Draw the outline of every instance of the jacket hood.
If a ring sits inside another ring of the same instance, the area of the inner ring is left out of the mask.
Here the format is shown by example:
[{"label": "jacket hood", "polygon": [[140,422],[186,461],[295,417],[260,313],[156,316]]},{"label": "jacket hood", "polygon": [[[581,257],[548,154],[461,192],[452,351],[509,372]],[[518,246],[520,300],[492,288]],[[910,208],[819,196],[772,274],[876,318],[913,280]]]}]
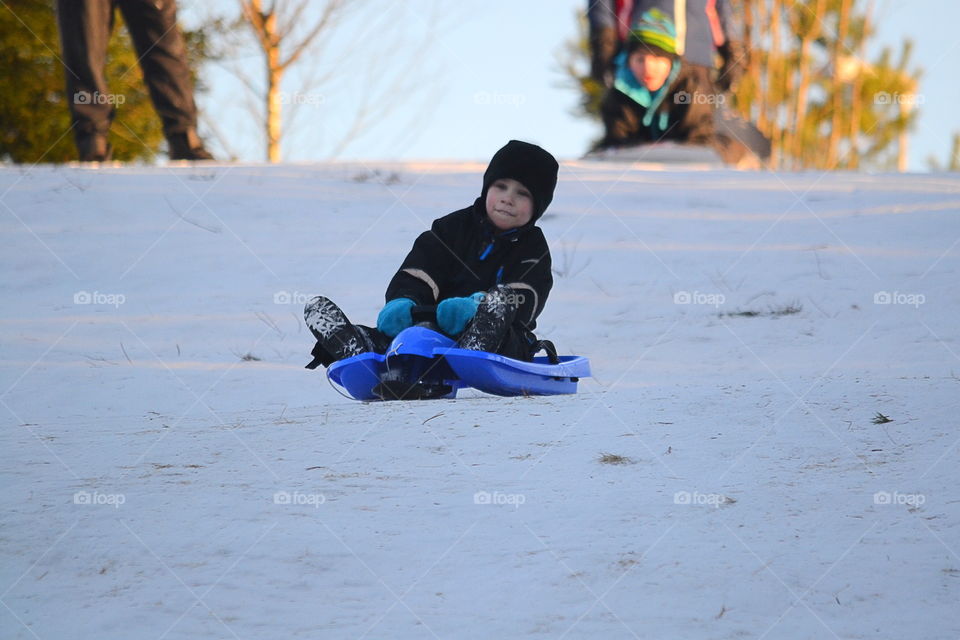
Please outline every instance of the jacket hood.
[{"label": "jacket hood", "polygon": [[534,211],[528,226],[534,224],[543,214],[552,201],[556,185],[559,166],[557,161],[549,152],[534,144],[511,139],[506,145],[496,152],[484,173],[481,197],[481,204],[484,208],[488,189],[496,180],[507,178],[519,181],[532,193],[534,204]]}]

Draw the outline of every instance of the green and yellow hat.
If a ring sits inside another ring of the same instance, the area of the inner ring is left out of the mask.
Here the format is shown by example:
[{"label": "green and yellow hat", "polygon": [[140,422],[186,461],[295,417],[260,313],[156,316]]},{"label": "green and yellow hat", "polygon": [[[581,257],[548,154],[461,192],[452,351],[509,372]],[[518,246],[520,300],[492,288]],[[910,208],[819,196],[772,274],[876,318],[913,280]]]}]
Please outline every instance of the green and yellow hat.
[{"label": "green and yellow hat", "polygon": [[665,56],[677,57],[677,37],[675,25],[670,17],[660,9],[651,9],[642,13],[639,19],[629,33],[628,40],[628,51],[632,53],[643,45],[659,54],[661,50]]}]

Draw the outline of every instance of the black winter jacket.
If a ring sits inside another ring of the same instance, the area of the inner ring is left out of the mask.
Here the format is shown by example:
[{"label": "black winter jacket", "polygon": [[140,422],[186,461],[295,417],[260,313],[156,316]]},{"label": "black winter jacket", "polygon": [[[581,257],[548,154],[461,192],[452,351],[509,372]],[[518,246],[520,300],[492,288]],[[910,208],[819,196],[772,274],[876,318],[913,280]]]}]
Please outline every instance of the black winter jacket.
[{"label": "black winter jacket", "polygon": [[474,293],[487,291],[500,284],[510,287],[517,295],[519,306],[515,321],[518,329],[532,332],[536,326],[536,319],[543,309],[553,283],[549,248],[542,232],[534,223],[501,233],[488,221],[483,200],[478,198],[473,205],[434,220],[430,230],[421,234],[387,287],[386,301],[405,297],[424,305],[436,304],[445,298],[469,296]]},{"label": "black winter jacket", "polygon": [[712,145],[715,135],[715,97],[717,93],[710,80],[708,70],[696,65],[682,64],[680,72],[668,90],[666,97],[660,105],[657,111],[669,113],[670,126],[660,139],[654,139],[649,129],[643,126],[642,119],[648,110],[620,91],[612,88],[607,91],[601,103],[601,111],[606,131],[605,138],[599,146],[604,147],[669,140],[702,145]]}]

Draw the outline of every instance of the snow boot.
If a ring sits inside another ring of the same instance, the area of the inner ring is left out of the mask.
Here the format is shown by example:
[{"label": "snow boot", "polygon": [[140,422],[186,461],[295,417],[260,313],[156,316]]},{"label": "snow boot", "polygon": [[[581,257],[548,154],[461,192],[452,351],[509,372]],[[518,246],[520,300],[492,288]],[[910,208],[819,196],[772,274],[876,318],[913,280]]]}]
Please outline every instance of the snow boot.
[{"label": "snow boot", "polygon": [[440,398],[447,396],[452,392],[452,387],[443,383],[423,380],[420,376],[427,372],[416,373],[408,366],[389,364],[386,372],[381,375],[380,381],[373,389],[373,393],[383,400],[420,400]]},{"label": "snow boot", "polygon": [[80,162],[105,162],[110,160],[112,156],[112,145],[109,143],[106,135],[99,133],[94,133],[90,134],[85,133],[76,135],[76,143]]},{"label": "snow boot", "polygon": [[519,306],[517,299],[518,295],[514,290],[500,284],[496,289],[486,293],[480,303],[473,319],[461,335],[457,344],[464,349],[491,352],[496,352],[503,341],[513,321]]},{"label": "snow boot", "polygon": [[341,309],[326,297],[319,296],[310,300],[304,310],[304,316],[305,322],[316,338],[319,345],[329,353],[335,361],[351,357],[366,352],[374,350],[374,345],[370,343],[368,336],[353,325],[349,321]]},{"label": "snow boot", "polygon": [[196,130],[191,128],[184,132],[171,134],[167,137],[168,147],[168,153],[170,160],[206,161],[214,160],[213,156],[205,148],[202,141],[198,136]]}]

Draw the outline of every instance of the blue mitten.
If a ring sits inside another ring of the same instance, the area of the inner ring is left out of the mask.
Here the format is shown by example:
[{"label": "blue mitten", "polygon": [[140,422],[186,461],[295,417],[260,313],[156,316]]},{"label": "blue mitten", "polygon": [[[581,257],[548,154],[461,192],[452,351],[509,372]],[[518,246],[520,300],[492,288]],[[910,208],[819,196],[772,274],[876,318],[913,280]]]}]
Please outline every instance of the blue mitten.
[{"label": "blue mitten", "polygon": [[440,302],[436,309],[436,318],[439,326],[448,335],[455,336],[460,334],[474,316],[485,294],[481,291],[469,297],[455,297],[446,299]]},{"label": "blue mitten", "polygon": [[415,302],[407,298],[397,298],[386,303],[377,318],[377,330],[392,338],[413,324],[411,310],[415,306]]}]

